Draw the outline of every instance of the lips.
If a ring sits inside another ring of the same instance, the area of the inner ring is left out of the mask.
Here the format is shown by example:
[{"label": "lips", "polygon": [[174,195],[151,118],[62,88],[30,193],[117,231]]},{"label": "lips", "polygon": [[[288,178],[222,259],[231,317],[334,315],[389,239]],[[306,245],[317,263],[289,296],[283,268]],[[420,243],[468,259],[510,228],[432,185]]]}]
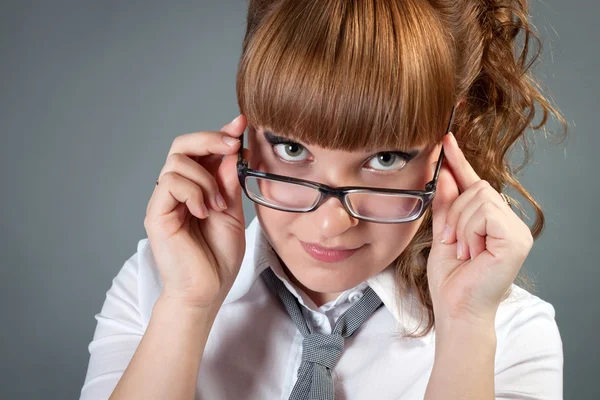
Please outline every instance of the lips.
[{"label": "lips", "polygon": [[355,250],[361,247],[362,246],[351,248],[353,247],[326,247],[313,243],[302,242],[303,244],[319,249],[323,251],[344,251]]},{"label": "lips", "polygon": [[300,241],[303,248],[310,256],[319,261],[328,262],[338,262],[348,258],[357,252],[362,246],[355,248],[324,248],[317,245],[307,243]]}]

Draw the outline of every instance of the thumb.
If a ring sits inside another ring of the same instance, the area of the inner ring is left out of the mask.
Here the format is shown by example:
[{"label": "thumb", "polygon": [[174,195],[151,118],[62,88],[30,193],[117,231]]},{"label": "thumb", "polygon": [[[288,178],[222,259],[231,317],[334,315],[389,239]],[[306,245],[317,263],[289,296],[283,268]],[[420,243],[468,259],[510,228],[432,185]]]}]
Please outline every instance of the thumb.
[{"label": "thumb", "polygon": [[434,240],[443,232],[445,225],[448,212],[450,208],[459,195],[459,189],[457,183],[445,161],[443,161],[438,178],[436,190],[432,204],[432,232]]},{"label": "thumb", "polygon": [[[241,187],[239,183],[237,172],[237,166],[238,152],[224,156],[218,168],[215,176],[221,193],[227,205],[227,212],[237,219],[243,222],[243,215],[241,191]],[[240,115],[221,129],[221,131],[226,133],[231,136],[238,138],[244,131],[247,125],[247,121],[244,115]],[[248,155],[248,149],[243,149],[246,158]],[[243,142],[238,145],[243,147]]]},{"label": "thumb", "polygon": [[230,122],[222,127],[220,131],[224,132],[236,138],[240,136],[244,131],[246,127],[247,123],[246,117],[242,113]]},{"label": "thumb", "polygon": [[[237,153],[235,153],[224,157],[217,171],[216,178],[220,188],[220,191],[228,207],[225,211],[228,212],[240,220],[243,216],[241,187],[237,172]],[[245,159],[249,157],[250,153],[249,149],[243,149]]]}]

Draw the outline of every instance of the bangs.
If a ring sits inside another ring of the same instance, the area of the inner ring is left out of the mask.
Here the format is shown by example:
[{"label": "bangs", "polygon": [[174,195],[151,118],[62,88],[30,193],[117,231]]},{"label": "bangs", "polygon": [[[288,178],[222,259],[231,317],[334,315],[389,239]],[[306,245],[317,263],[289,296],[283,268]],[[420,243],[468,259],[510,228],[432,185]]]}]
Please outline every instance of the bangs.
[{"label": "bangs", "polygon": [[249,129],[267,128],[278,135],[296,138],[310,145],[350,151],[366,151],[378,148],[404,149],[437,143],[442,140],[454,101],[454,63],[451,38],[427,1],[411,0],[392,1],[386,0],[332,0],[326,1],[287,0],[273,2],[270,9],[256,26],[249,29],[238,68],[236,87],[240,111],[247,116]]}]

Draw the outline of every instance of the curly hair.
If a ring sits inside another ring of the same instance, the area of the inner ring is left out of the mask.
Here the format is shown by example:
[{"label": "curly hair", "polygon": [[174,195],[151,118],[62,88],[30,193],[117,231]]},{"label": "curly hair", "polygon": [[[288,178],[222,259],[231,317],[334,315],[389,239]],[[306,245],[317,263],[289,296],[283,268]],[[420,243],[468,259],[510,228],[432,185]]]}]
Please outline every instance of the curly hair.
[{"label": "curly hair", "polygon": [[[247,116],[249,130],[262,126],[319,146],[350,151],[379,147],[404,148],[441,143],[452,106],[456,104],[453,132],[467,159],[481,178],[488,181],[499,192],[512,187],[534,208],[535,218],[530,230],[535,239],[544,229],[544,214],[540,205],[518,180],[518,175],[531,158],[530,142],[540,130],[548,138],[546,125],[551,114],[562,126],[560,138],[566,138],[567,123],[531,73],[543,47],[528,15],[528,2],[522,0],[249,0],[246,31],[237,73],[237,97],[240,111]],[[430,333],[435,323],[427,277],[426,264],[432,241],[432,216],[429,208],[413,240],[393,263],[400,301],[402,293],[411,292],[421,306],[421,328],[407,333],[406,337],[420,337]],[[523,267],[514,283],[533,292],[534,284]],[[511,151],[519,146],[524,152],[523,161],[515,166],[510,163]],[[524,213],[518,200],[510,198],[522,217]],[[542,116],[538,124],[534,123],[536,112]]]}]

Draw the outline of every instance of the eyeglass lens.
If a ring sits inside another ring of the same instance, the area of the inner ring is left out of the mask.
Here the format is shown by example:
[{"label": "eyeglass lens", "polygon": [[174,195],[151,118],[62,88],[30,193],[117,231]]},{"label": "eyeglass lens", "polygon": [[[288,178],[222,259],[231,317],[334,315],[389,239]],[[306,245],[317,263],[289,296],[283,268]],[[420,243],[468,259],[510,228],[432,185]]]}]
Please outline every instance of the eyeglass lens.
[{"label": "eyeglass lens", "polygon": [[[246,188],[250,197],[255,201],[281,209],[291,211],[306,211],[312,208],[319,201],[320,193],[318,189],[308,186],[256,177],[246,177]],[[345,204],[356,214],[365,218],[381,220],[399,220],[408,219],[420,213],[423,203],[421,197],[402,194],[391,194],[367,192],[352,192],[347,195]]]}]

